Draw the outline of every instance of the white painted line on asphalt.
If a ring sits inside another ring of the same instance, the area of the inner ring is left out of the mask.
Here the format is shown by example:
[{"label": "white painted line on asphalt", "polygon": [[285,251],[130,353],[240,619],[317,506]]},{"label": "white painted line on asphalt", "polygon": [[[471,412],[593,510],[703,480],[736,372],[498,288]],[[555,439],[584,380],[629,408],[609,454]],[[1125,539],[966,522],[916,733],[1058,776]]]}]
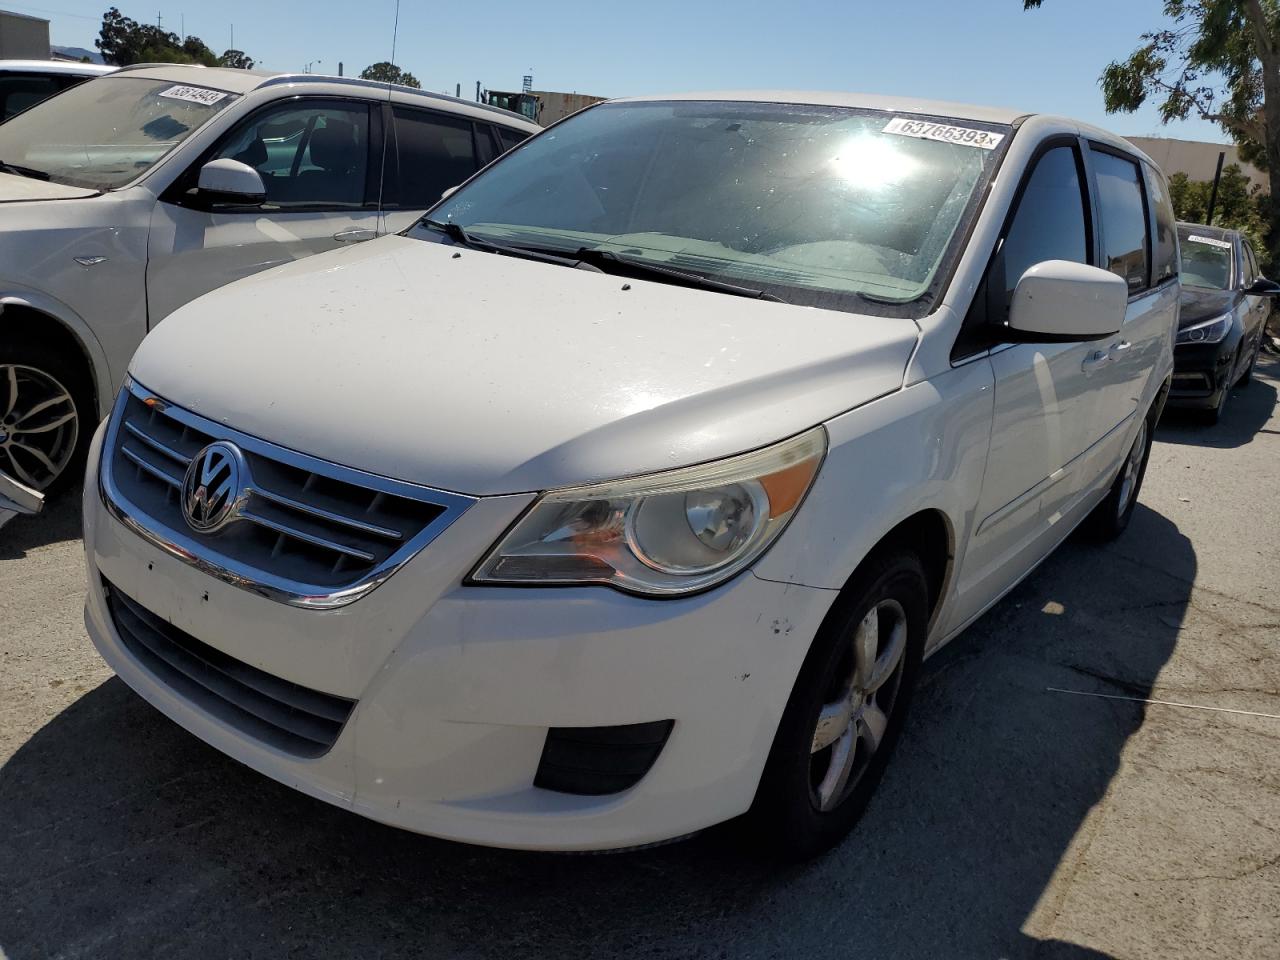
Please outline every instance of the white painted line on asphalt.
[{"label": "white painted line on asphalt", "polygon": [[1049,687],[1046,691],[1074,695],[1161,705],[1193,709],[1280,720],[1280,715],[1220,707],[1118,695],[1114,695]]}]

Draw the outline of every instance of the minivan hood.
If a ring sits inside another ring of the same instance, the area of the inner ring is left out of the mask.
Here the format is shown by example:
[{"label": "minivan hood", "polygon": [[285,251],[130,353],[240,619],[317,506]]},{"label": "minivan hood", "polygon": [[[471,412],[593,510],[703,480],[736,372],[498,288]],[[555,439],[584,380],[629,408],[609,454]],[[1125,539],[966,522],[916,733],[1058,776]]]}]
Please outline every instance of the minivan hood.
[{"label": "minivan hood", "polygon": [[390,235],[350,249],[314,257],[226,286],[176,311],[144,340],[130,369],[138,383],[173,403],[242,431],[311,455],[386,476],[476,495],[514,493],[636,475],[713,459],[769,444],[899,388],[919,331],[914,321],[803,308],[540,263]]},{"label": "minivan hood", "polygon": [[94,196],[98,191],[0,172],[0,203],[22,202],[44,200],[76,199]]},{"label": "minivan hood", "polygon": [[1239,294],[1235,291],[1227,291],[1183,285],[1181,292],[1179,320],[1179,330],[1200,322],[1211,319],[1231,310]]}]

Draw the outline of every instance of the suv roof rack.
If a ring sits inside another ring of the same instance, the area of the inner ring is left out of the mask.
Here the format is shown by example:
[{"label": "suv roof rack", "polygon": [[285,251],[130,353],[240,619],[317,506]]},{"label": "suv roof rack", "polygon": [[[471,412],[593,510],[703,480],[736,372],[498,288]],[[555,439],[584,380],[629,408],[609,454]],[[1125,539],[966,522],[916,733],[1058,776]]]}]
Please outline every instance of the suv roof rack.
[{"label": "suv roof rack", "polygon": [[116,72],[122,72],[134,70],[155,68],[160,67],[187,67],[195,69],[206,69],[205,65],[201,64],[176,63],[172,62],[140,62],[118,67]]},{"label": "suv roof rack", "polygon": [[389,88],[396,92],[426,99],[464,105],[500,115],[504,117],[519,119],[528,123],[535,122],[521,114],[495,106],[445,94],[441,94],[404,85],[350,77],[338,77],[315,74],[304,74],[295,73],[271,75],[255,88],[260,89],[276,85],[299,83],[332,83],[376,89],[385,91]]}]

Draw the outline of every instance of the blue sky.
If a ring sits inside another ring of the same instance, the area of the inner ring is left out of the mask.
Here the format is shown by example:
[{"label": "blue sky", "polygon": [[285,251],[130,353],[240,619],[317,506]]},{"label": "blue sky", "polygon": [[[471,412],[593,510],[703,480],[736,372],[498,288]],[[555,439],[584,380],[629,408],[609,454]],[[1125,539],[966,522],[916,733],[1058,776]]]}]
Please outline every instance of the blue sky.
[{"label": "blue sky", "polygon": [[[643,4],[491,0],[449,3],[402,0],[397,60],[429,89],[453,92],[455,82],[472,96],[476,79],[493,89],[518,89],[522,75],[532,69],[536,88],[614,95],[734,88],[830,89],[923,96],[1067,114],[1132,136],[1155,135],[1225,141],[1217,126],[1194,120],[1162,128],[1152,107],[1133,115],[1106,116],[1096,79],[1107,62],[1128,55],[1142,32],[1162,24],[1161,0],[1047,0],[1040,11],[1023,13],[1020,0],[734,0],[650,0]],[[297,70],[317,59],[316,72],[334,73],[340,60],[352,75],[370,63],[390,58],[394,0],[319,0],[267,3],[257,0],[177,3],[153,0],[147,8],[127,0],[115,0],[126,15],[140,20],[162,15],[165,28],[197,35],[218,52],[234,43],[269,69]],[[0,0],[0,7],[49,18],[53,43],[91,47],[107,0],[38,0],[31,5]]]}]

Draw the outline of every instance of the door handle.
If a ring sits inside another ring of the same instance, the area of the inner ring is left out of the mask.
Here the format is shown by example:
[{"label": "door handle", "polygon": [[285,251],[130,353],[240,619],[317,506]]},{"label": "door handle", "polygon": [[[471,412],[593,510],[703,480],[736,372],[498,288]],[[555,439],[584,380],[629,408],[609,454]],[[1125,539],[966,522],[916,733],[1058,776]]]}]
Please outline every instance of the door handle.
[{"label": "door handle", "polygon": [[1090,352],[1083,361],[1081,367],[1082,371],[1086,373],[1091,373],[1105,366],[1110,363],[1112,359],[1109,351],[1098,349]]},{"label": "door handle", "polygon": [[376,237],[376,231],[371,229],[361,228],[350,228],[338,232],[333,235],[332,239],[340,243],[347,243],[367,241]]},{"label": "door handle", "polygon": [[1122,357],[1124,353],[1131,349],[1132,343],[1123,340],[1111,345],[1109,353],[1111,357],[1115,359]]}]

